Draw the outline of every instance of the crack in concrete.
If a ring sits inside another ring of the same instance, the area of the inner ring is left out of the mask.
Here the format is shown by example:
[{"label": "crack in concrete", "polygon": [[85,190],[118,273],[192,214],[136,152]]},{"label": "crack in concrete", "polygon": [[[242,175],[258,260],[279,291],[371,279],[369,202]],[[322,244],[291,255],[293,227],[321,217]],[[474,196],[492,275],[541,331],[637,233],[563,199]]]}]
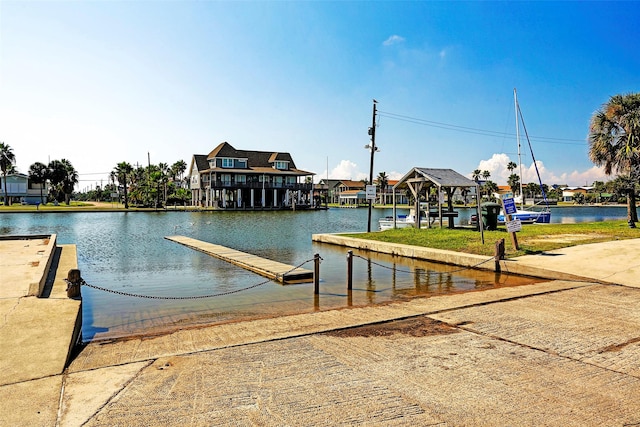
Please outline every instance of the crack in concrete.
[{"label": "crack in concrete", "polygon": [[22,297],[17,299],[15,304],[7,311],[3,317],[3,321],[1,325],[0,324],[0,329],[5,327],[8,323],[8,319],[10,316],[17,308],[20,304],[21,303]]}]

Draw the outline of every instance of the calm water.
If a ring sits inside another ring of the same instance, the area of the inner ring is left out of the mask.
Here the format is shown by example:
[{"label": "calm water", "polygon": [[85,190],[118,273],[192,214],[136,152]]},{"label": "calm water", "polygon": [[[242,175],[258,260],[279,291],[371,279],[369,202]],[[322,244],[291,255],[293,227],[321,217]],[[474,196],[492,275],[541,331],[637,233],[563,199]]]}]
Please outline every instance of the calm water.
[{"label": "calm water", "polygon": [[[292,265],[299,265],[319,254],[323,259],[320,269],[320,297],[313,298],[313,284],[285,285],[268,282],[254,288],[229,295],[202,299],[175,300],[135,298],[83,287],[83,337],[85,341],[136,334],[194,324],[231,321],[240,319],[386,302],[420,295],[453,292],[497,286],[510,286],[531,283],[532,279],[469,270],[384,255],[354,252],[369,260],[354,257],[354,290],[349,298],[346,291],[346,248],[312,243],[311,234],[319,233],[366,230],[367,209],[331,209],[326,211],[294,212],[175,212],[141,213],[137,212],[93,213],[0,214],[0,234],[57,234],[59,244],[72,243],[77,245],[79,267],[86,282],[116,291],[161,297],[210,295],[243,289],[266,281],[260,276],[167,240],[163,236],[179,234],[237,249]],[[626,217],[626,209],[617,208],[556,208],[552,214],[552,222],[584,222]],[[375,209],[373,213],[374,229],[379,218],[391,214],[391,210]],[[468,221],[470,210],[460,212],[460,222]],[[303,266],[312,270],[312,262]]]}]

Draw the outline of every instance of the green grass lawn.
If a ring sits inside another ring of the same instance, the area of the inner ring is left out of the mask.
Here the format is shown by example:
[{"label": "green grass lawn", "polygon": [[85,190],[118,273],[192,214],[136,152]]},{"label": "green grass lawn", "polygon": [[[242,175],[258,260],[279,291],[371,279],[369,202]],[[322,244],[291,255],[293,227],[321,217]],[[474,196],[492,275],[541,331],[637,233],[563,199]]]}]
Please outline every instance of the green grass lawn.
[{"label": "green grass lawn", "polygon": [[0,204],[0,212],[25,211],[48,210],[64,210],[80,208],[93,207],[93,204],[89,203],[72,201],[69,206],[63,203],[57,205],[57,206],[52,203],[42,204],[38,206],[34,205],[22,205],[18,203],[9,206],[5,206],[2,204]]},{"label": "green grass lawn", "polygon": [[551,250],[580,244],[600,242],[622,239],[640,238],[640,228],[634,229],[629,228],[626,221],[606,221],[590,223],[570,224],[541,224],[523,225],[522,230],[516,234],[520,249],[516,251],[512,243],[510,233],[500,226],[497,231],[484,231],[484,244],[482,244],[480,232],[469,229],[459,229],[435,228],[418,230],[414,228],[395,229],[371,233],[343,234],[347,236],[386,242],[406,244],[482,255],[493,256],[495,249],[495,242],[501,239],[505,240],[506,257],[511,257]]}]

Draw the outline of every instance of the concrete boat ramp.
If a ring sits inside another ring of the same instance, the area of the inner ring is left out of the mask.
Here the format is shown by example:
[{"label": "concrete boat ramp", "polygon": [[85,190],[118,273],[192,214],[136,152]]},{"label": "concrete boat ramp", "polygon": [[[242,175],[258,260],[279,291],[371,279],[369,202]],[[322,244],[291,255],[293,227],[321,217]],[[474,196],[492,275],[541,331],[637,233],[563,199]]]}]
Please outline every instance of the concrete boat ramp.
[{"label": "concrete boat ramp", "polygon": [[[81,299],[68,297],[66,279],[69,269],[77,269],[76,245],[56,245],[56,234],[51,235],[5,236],[0,237],[0,340],[0,388],[9,384],[38,380],[61,374],[71,358],[81,333]],[[0,421],[0,425],[7,425]]]},{"label": "concrete boat ramp", "polygon": [[313,282],[313,271],[300,268],[264,258],[223,246],[210,243],[191,238],[184,236],[177,235],[173,236],[166,236],[165,239],[178,243],[217,258],[254,272],[260,275],[277,281],[283,284],[304,283]]}]

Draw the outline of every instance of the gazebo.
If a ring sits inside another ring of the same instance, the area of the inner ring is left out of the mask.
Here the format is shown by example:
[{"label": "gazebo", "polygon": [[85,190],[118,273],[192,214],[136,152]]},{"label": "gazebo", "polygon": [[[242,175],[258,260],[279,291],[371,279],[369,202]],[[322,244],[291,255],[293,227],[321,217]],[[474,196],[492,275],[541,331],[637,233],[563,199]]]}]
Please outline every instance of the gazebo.
[{"label": "gazebo", "polygon": [[[437,210],[433,211],[428,208],[427,219],[429,228],[431,224],[430,218],[438,218],[440,223],[441,228],[443,224],[443,218],[448,218],[448,224],[449,228],[453,228],[453,218],[459,214],[453,209],[452,196],[457,188],[475,188],[475,193],[479,219],[480,215],[479,209],[480,203],[479,184],[472,180],[451,169],[422,168],[414,167],[397,182],[393,188],[393,207],[394,227],[395,229],[396,207],[396,202],[395,198],[396,190],[404,188],[408,188],[411,192],[415,200],[416,224],[416,228],[420,228],[420,200],[422,196],[425,201],[429,201],[429,194],[434,186],[437,190]],[[446,208],[443,207],[445,193],[447,196]]]}]

